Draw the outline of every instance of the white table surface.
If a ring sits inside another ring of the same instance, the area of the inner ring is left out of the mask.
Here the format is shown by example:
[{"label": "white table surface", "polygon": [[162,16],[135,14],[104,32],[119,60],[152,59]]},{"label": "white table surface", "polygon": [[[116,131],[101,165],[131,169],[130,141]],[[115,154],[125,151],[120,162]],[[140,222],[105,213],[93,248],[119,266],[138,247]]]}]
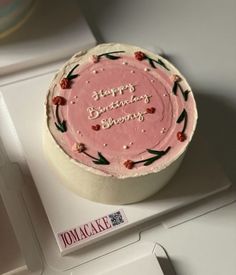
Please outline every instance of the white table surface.
[{"label": "white table surface", "polygon": [[[155,45],[163,49],[165,53],[187,77],[195,92],[200,115],[199,127],[208,141],[209,147],[224,169],[226,174],[234,185],[235,191],[236,173],[235,165],[236,141],[235,119],[236,115],[236,83],[235,79],[236,71],[236,38],[235,34],[236,20],[235,14],[236,4],[234,0],[217,1],[211,0],[201,1],[185,0],[173,1],[169,0],[165,1],[156,0],[142,1],[109,1],[79,0],[84,13],[97,38],[101,42],[116,41],[137,44],[142,46],[149,45]],[[141,233],[141,239],[156,241],[162,244],[168,252],[177,273],[181,275],[219,275],[223,274],[236,275],[236,221],[235,217],[236,211],[236,203],[234,203],[187,222],[182,222],[182,212],[176,214],[161,225],[153,227]],[[179,225],[171,227],[172,219],[179,219]],[[89,272],[92,263],[82,267]],[[209,199],[205,204],[211,204]],[[191,208],[186,211],[196,211]]]}]

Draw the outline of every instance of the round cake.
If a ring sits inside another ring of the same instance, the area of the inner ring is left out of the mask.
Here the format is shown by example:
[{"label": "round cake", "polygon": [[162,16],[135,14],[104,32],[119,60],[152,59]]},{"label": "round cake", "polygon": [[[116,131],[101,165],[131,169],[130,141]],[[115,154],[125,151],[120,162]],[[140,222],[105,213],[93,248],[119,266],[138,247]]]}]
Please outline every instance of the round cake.
[{"label": "round cake", "polygon": [[46,102],[46,121],[44,129],[44,146],[45,152],[53,164],[57,172],[63,179],[63,184],[84,198],[103,203],[114,204],[125,204],[140,201],[154,194],[167,183],[177,170],[195,130],[197,119],[197,112],[196,105],[192,91],[184,77],[172,64],[162,57],[135,46],[113,43],[99,45],[86,51],[82,51],[74,55],[55,76],[48,91]]}]

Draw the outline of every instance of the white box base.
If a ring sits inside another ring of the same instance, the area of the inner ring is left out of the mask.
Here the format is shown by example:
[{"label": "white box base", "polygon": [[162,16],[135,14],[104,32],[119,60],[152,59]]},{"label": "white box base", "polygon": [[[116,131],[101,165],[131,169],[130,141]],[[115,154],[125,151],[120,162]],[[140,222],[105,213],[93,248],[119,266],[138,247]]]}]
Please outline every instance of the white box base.
[{"label": "white box base", "polygon": [[2,40],[0,44],[0,76],[22,72],[22,70],[37,66],[44,64],[48,64],[70,56],[77,51],[91,47],[95,45],[95,39],[92,34],[88,25],[80,11],[78,1],[74,0],[66,1],[61,0],[53,1],[39,0],[36,4],[32,14],[23,26],[16,32]]},{"label": "white box base", "polygon": [[[23,149],[25,158],[33,177],[44,207],[62,255],[77,249],[82,245],[87,245],[138,224],[188,204],[225,189],[230,186],[229,181],[211,158],[207,150],[197,135],[194,139],[187,153],[182,166],[177,174],[164,190],[154,196],[142,202],[130,205],[123,206],[98,204],[81,198],[64,187],[60,182],[61,181],[56,172],[50,166],[43,153],[42,144],[43,105],[48,85],[54,73],[50,73],[43,75],[35,76],[23,81],[19,81],[5,86],[1,88],[2,92],[2,116],[4,129],[1,129],[3,136],[9,138],[10,134],[7,135],[7,131],[13,131],[18,137]],[[128,222],[114,230],[110,231],[105,234],[101,234],[95,238],[86,240],[85,242],[77,243],[64,250],[62,244],[57,237],[57,233],[71,229],[108,214],[115,212],[120,209],[123,209]]]}]

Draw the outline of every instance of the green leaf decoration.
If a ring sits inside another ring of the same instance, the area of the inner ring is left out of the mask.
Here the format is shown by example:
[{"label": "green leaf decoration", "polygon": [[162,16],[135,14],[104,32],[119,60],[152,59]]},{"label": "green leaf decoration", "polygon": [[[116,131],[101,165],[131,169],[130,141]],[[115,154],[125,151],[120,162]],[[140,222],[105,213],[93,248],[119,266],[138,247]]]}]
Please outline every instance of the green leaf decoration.
[{"label": "green leaf decoration", "polygon": [[169,146],[164,152],[165,154],[169,152],[168,151],[172,148]]},{"label": "green leaf decoration", "polygon": [[144,162],[144,166],[146,166],[150,165],[157,160],[166,154],[171,148],[170,145],[166,150],[162,151],[158,151],[150,149],[147,149],[148,152],[152,154],[156,155],[156,156],[145,159],[144,160],[136,161],[133,163],[135,164]]},{"label": "green leaf decoration", "polygon": [[151,157],[153,158],[149,158],[144,164],[144,166],[149,166],[150,165],[158,159],[160,157]]},{"label": "green leaf decoration", "polygon": [[[77,65],[76,65],[71,69],[66,78],[70,79],[72,78],[70,78],[73,72],[79,65],[78,63]],[[78,76],[78,75],[77,74],[77,76]]]},{"label": "green leaf decoration", "polygon": [[109,54],[105,54],[105,57],[112,60],[115,60],[120,58],[120,56],[116,56]]},{"label": "green leaf decoration", "polygon": [[95,160],[93,160],[94,163],[100,165],[109,165],[110,163],[99,151],[98,153],[99,159]]},{"label": "green leaf decoration", "polygon": [[147,57],[150,65],[151,65],[152,68],[156,68],[156,67],[152,59]]},{"label": "green leaf decoration", "polygon": [[56,125],[57,129],[63,133],[67,131],[66,121],[64,119],[62,122],[58,122],[56,123],[55,121],[55,127]]},{"label": "green leaf decoration", "polygon": [[56,105],[55,116],[56,114],[56,120],[55,125],[57,129],[63,133],[67,131],[67,128],[66,121],[64,120],[61,122],[59,115],[59,105]]},{"label": "green leaf decoration", "polygon": [[[178,81],[174,83],[177,83],[176,91],[175,96],[177,92],[177,88],[179,88],[180,89],[184,99],[186,102],[188,99],[188,95],[190,92],[191,91],[187,90],[184,91],[182,87],[179,83]],[[173,88],[174,90],[174,87]]]},{"label": "green leaf decoration", "polygon": [[168,69],[164,62],[160,59],[158,59],[157,63],[163,67],[167,70],[169,71],[169,67]]},{"label": "green leaf decoration", "polygon": [[99,151],[98,153],[98,157],[100,158],[97,158],[91,155],[85,151],[83,151],[83,153],[92,159],[94,164],[101,165],[109,165],[110,163]]},{"label": "green leaf decoration", "polygon": [[188,116],[187,112],[184,108],[183,110],[176,122],[179,123],[180,123],[184,120],[183,128],[182,131],[183,134],[187,126]]},{"label": "green leaf decoration", "polygon": [[169,67],[168,69],[167,67],[163,61],[161,59],[155,60],[147,56],[145,57],[148,59],[149,63],[150,64],[152,68],[156,68],[155,63],[156,63],[163,67],[167,70],[169,71]]},{"label": "green leaf decoration", "polygon": [[163,154],[165,152],[163,151],[158,151],[150,149],[147,149],[148,152],[152,154],[159,155]]},{"label": "green leaf decoration", "polygon": [[165,155],[170,149],[172,147],[169,146],[166,150],[162,151],[158,151],[150,149],[147,149],[148,152],[152,154],[157,154],[155,155],[161,156]]},{"label": "green leaf decoration", "polygon": [[67,76],[67,79],[71,80],[79,76],[79,74],[74,74],[76,75],[71,75]]},{"label": "green leaf decoration", "polygon": [[186,110],[184,109],[180,115],[176,122],[179,123],[180,123],[186,118],[187,114]]},{"label": "green leaf decoration", "polygon": [[105,162],[109,163],[103,155],[99,152],[98,151],[98,155],[100,159],[104,162]]},{"label": "green leaf decoration", "polygon": [[182,93],[182,94],[184,98],[185,101],[189,100],[188,99],[188,95],[190,92],[191,91],[187,90],[183,92]]},{"label": "green leaf decoration", "polygon": [[103,163],[98,160],[98,161],[93,160],[93,163],[99,165],[103,165]]},{"label": "green leaf decoration", "polygon": [[176,81],[175,80],[172,90],[173,94],[176,95],[177,93],[178,86],[178,82]]}]

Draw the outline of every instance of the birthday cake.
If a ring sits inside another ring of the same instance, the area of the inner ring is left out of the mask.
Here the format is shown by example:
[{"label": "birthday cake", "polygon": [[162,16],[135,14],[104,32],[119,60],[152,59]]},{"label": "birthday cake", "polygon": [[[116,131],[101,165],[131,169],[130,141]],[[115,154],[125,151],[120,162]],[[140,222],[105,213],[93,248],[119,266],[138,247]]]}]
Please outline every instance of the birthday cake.
[{"label": "birthday cake", "polygon": [[113,43],[99,45],[89,50],[79,52],[72,57],[55,76],[48,91],[46,102],[46,121],[44,129],[44,148],[47,156],[62,179],[63,184],[82,197],[99,202],[113,204],[125,204],[140,201],[152,195],[163,187],[167,183],[177,170],[195,130],[197,119],[197,110],[193,94],[190,87],[184,77],[172,64],[162,57],[135,46]]}]

